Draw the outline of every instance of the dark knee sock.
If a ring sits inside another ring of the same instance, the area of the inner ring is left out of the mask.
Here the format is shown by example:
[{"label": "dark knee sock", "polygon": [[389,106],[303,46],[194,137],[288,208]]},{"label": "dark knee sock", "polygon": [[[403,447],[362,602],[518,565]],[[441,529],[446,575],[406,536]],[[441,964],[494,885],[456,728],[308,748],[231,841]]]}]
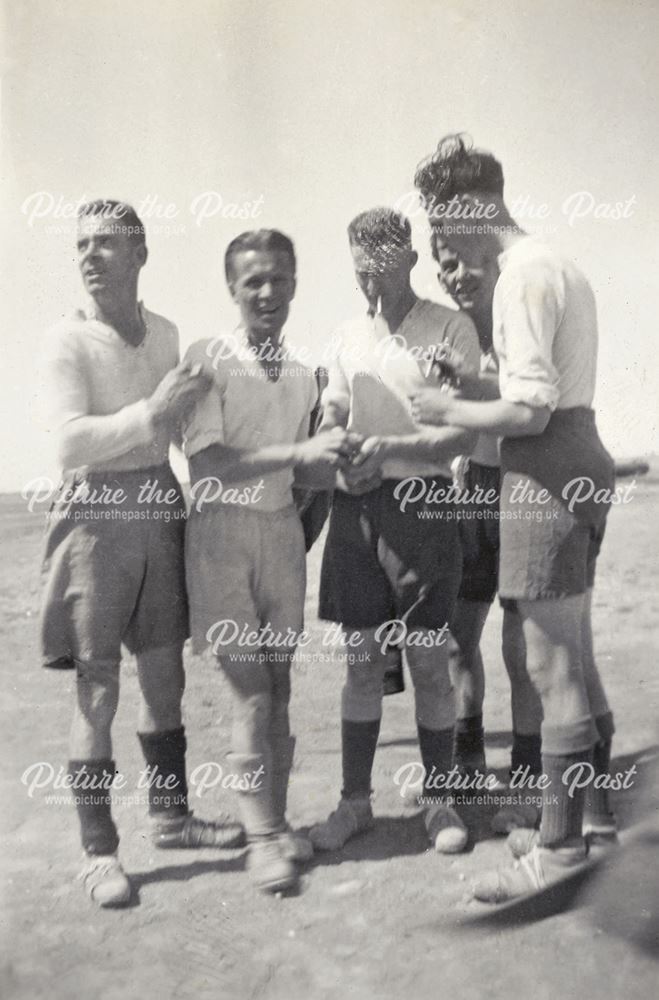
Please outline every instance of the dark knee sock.
[{"label": "dark knee sock", "polygon": [[485,766],[485,754],[483,721],[482,712],[469,717],[456,720],[454,742],[454,763],[458,766]]},{"label": "dark knee sock", "polygon": [[511,756],[511,773],[520,767],[529,769],[527,774],[538,775],[542,773],[542,764],[541,749],[542,743],[540,734],[524,734],[513,732],[513,742]]},{"label": "dark knee sock", "polygon": [[112,855],[117,849],[119,840],[116,828],[111,815],[111,784],[116,772],[115,762],[109,759],[93,760],[69,760],[68,773],[73,779],[72,791],[80,824],[82,845],[88,855]]},{"label": "dark knee sock", "polygon": [[150,772],[150,779],[148,788],[149,814],[164,819],[184,816],[188,813],[185,755],[187,746],[184,727],[167,731],[152,733],[138,733],[145,761]]},{"label": "dark knee sock", "polygon": [[[615,730],[612,713],[608,712],[595,718],[598,735],[598,740],[593,747],[593,757],[594,777],[609,775],[612,741],[612,737]],[[596,788],[592,782],[586,789],[586,804],[585,808],[590,821],[612,821],[613,813],[610,807],[608,788]]]},{"label": "dark knee sock", "polygon": [[371,792],[371,779],[373,764],[380,728],[380,719],[362,722],[342,719],[342,728],[343,796],[347,798],[351,796],[368,796]]},{"label": "dark knee sock", "polygon": [[[418,725],[419,744],[422,761],[425,771],[424,791],[433,794],[432,782],[438,775],[448,773],[452,765],[454,733],[453,727],[441,730],[434,730]],[[430,781],[430,788],[427,787]]]}]

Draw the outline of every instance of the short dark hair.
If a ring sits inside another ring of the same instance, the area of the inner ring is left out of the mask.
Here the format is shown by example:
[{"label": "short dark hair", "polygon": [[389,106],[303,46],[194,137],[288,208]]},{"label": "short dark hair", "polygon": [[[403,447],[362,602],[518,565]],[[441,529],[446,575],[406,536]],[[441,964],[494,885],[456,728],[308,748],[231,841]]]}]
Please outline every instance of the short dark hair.
[{"label": "short dark hair", "polygon": [[348,233],[350,244],[359,246],[371,252],[380,250],[393,249],[411,249],[412,245],[411,236],[411,227],[409,219],[401,213],[388,207],[377,207],[360,213],[348,225]]},{"label": "short dark hair", "polygon": [[245,232],[234,238],[229,244],[225,252],[224,263],[226,280],[230,282],[234,274],[233,267],[233,260],[240,253],[252,250],[261,251],[280,251],[288,254],[294,274],[296,270],[296,258],[294,245],[291,239],[283,233],[274,229],[260,229]]},{"label": "short dark hair", "polygon": [[84,204],[77,210],[78,221],[91,216],[101,216],[116,223],[116,231],[125,233],[134,244],[146,246],[146,240],[145,227],[134,208],[129,204],[121,201],[110,199],[98,199]]},{"label": "short dark hair", "polygon": [[492,154],[474,148],[471,138],[463,132],[445,135],[438,143],[435,152],[420,163],[415,174],[414,183],[427,205],[449,201],[453,197],[472,192],[503,195],[504,179],[502,167]]}]

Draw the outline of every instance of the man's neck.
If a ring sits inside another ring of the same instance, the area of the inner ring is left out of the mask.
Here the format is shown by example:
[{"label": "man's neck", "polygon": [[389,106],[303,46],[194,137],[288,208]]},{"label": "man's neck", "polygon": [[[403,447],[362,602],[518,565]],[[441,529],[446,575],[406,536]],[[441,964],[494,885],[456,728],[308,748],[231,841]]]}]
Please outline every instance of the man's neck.
[{"label": "man's neck", "polygon": [[468,314],[475,326],[480,346],[481,352],[485,354],[492,348],[492,330],[493,326],[491,308],[483,311],[472,310]]},{"label": "man's neck", "polygon": [[417,301],[417,297],[409,285],[402,296],[393,303],[382,303],[382,314],[389,328],[391,334],[395,333]]},{"label": "man's neck", "polygon": [[245,328],[245,333],[248,343],[257,353],[257,359],[269,382],[278,382],[281,374],[282,362],[281,348],[282,330],[265,335],[260,332],[255,332]]},{"label": "man's neck", "polygon": [[259,331],[255,331],[245,328],[245,335],[249,344],[258,352],[263,352],[264,356],[277,352],[281,346],[282,336],[282,330],[277,331],[269,334],[265,334]]},{"label": "man's neck", "polygon": [[94,300],[93,305],[94,313],[97,319],[113,328],[127,342],[133,345],[138,345],[144,338],[146,330],[139,304],[136,297],[132,297],[124,301],[118,300],[107,302]]}]

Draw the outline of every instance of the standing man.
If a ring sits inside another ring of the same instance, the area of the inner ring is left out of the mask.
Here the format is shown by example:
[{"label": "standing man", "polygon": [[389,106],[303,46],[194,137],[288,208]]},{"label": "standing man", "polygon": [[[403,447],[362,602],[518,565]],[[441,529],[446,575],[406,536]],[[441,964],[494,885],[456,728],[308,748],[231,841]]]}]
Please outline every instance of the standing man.
[{"label": "standing man", "polygon": [[460,209],[460,218],[447,222],[441,214],[434,219],[450,247],[471,265],[481,259],[498,260],[500,275],[493,294],[493,342],[499,361],[500,400],[472,401],[424,389],[413,400],[413,411],[419,420],[436,425],[468,428],[502,437],[500,596],[515,603],[528,672],[542,702],[542,770],[549,783],[544,793],[541,828],[516,867],[483,876],[474,888],[477,899],[498,902],[543,889],[582,863],[587,853],[586,826],[615,829],[604,788],[589,787],[587,821],[584,825],[585,787],[573,788],[563,780],[570,768],[592,758],[597,777],[608,774],[613,720],[592,654],[591,604],[596,562],[604,531],[608,504],[590,500],[576,505],[568,503],[565,489],[578,476],[592,480],[592,496],[612,496],[615,469],[598,436],[592,404],[595,386],[598,335],[595,302],[589,283],[573,263],[537,239],[527,235],[510,215],[504,201],[502,167],[491,154],[474,150],[460,135],[442,138],[435,153],[417,169],[415,183],[434,210],[452,205]]},{"label": "standing man", "polygon": [[[384,640],[379,628],[394,620],[427,639],[425,646],[403,642],[414,687],[417,728],[426,781],[451,770],[454,721],[453,693],[449,677],[446,634],[460,583],[461,557],[457,521],[425,500],[406,506],[402,496],[412,483],[422,492],[451,487],[449,461],[472,446],[474,436],[446,428],[437,432],[419,427],[411,418],[408,398],[426,384],[424,372],[437,347],[443,343],[462,356],[465,371],[477,373],[479,360],[478,340],[468,317],[415,295],[409,278],[418,256],[412,248],[410,220],[388,208],[376,208],[358,215],[347,228],[357,282],[368,302],[368,312],[338,330],[337,353],[324,397],[324,430],[345,427],[366,439],[352,466],[338,477],[321,572],[320,617],[340,623],[350,636],[347,675],[341,701],[343,788],[338,808],[309,834],[316,848],[335,850],[372,824],[371,777],[380,724],[387,649],[402,633],[400,625]],[[451,852],[464,849],[468,833],[456,811],[441,803],[425,813],[429,835],[437,850]]]},{"label": "standing man", "polygon": [[291,832],[286,819],[287,792],[295,745],[289,722],[291,662],[302,630],[306,575],[304,531],[291,494],[296,473],[302,475],[301,485],[312,485],[314,471],[322,479],[345,464],[353,451],[342,428],[309,439],[310,417],[319,397],[314,371],[299,362],[282,336],[296,288],[296,259],[292,241],[276,229],[245,232],[230,243],[225,254],[225,275],[233,298],[240,311],[241,323],[233,334],[193,345],[186,356],[190,364],[201,365],[213,381],[209,393],[198,401],[185,429],[185,449],[189,460],[192,495],[186,554],[193,637],[197,650],[211,649],[229,682],[233,703],[231,771],[244,777],[238,788],[241,810],[249,841],[248,869],[251,879],[262,891],[275,892],[291,889],[297,881],[297,864],[313,854],[309,842]]},{"label": "standing man", "polygon": [[186,742],[181,712],[184,678],[182,648],[189,631],[184,579],[183,542],[185,511],[180,490],[168,464],[169,445],[186,410],[207,391],[208,383],[200,371],[179,363],[177,327],[137,302],[138,278],[147,258],[144,226],[130,205],[105,199],[84,205],[79,211],[77,246],[79,264],[89,301],[85,309],[58,323],[46,337],[44,372],[53,435],[63,473],[62,487],[50,513],[45,559],[45,590],[41,623],[43,665],[77,670],[77,699],[71,732],[69,769],[87,862],[81,876],[92,899],[100,906],[122,905],[130,899],[130,884],[117,858],[118,836],[111,814],[111,787],[116,772],[110,732],[118,702],[121,643],[136,655],[140,688],[139,737],[150,776],[149,807],[152,840],[157,847],[236,846],[243,836],[238,824],[222,827],[196,819],[188,809],[185,761]]},{"label": "standing man", "polygon": [[[486,683],[479,641],[498,585],[500,463],[497,436],[480,434],[472,455],[461,462],[461,488],[475,501],[467,500],[460,523],[463,559],[461,588],[451,624],[450,670],[456,691],[457,711],[454,763],[467,771],[486,768],[482,708]],[[441,229],[433,226],[431,236],[432,253],[438,264],[440,284],[453,300],[474,321],[481,351],[480,392],[491,398],[498,398],[498,365],[492,342],[492,299],[499,272],[497,261],[478,254],[467,262],[443,240]],[[525,668],[525,649],[516,618],[506,615],[504,619],[502,649],[504,661],[511,680],[511,704],[513,724],[511,772],[522,766],[535,776],[541,772],[540,747],[541,704]],[[504,807],[495,815],[494,828],[503,833],[516,826],[532,825],[538,814],[532,806],[518,804]]]}]

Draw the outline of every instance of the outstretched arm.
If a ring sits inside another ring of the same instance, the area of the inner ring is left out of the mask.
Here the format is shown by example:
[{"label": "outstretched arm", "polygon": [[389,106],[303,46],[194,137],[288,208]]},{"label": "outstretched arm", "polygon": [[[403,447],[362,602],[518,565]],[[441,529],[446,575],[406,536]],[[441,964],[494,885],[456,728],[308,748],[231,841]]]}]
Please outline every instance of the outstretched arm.
[{"label": "outstretched arm", "polygon": [[412,398],[412,412],[415,420],[427,424],[456,427],[501,436],[530,436],[542,433],[550,419],[551,411],[547,406],[534,407],[525,403],[502,400],[473,401],[460,398],[433,388],[425,388]]}]

